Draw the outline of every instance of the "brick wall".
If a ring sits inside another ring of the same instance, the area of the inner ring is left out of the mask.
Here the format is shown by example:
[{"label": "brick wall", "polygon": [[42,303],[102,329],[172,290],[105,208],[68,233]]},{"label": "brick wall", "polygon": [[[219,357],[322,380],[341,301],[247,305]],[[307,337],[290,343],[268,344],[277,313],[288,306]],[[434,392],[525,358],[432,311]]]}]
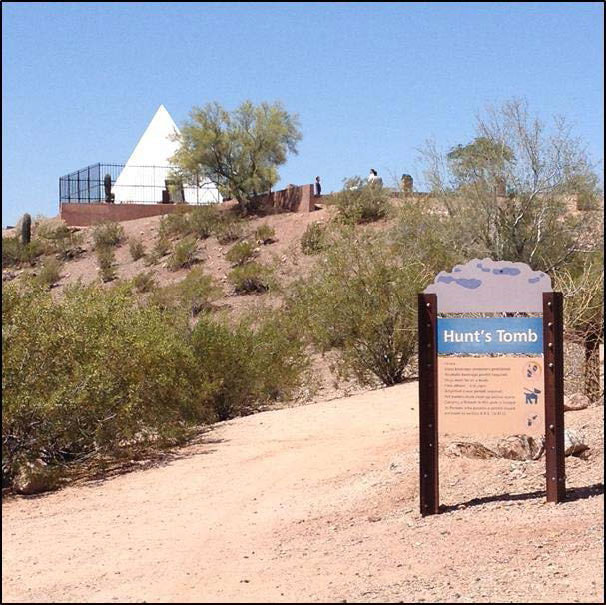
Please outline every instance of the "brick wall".
[{"label": "brick wall", "polygon": [[[192,207],[188,204],[147,204],[63,203],[60,207],[60,217],[70,226],[89,226],[104,220],[109,220],[118,222],[185,211]],[[314,196],[314,184],[294,186],[258,197],[257,200],[260,206],[272,212],[312,212],[315,208],[315,203],[321,198]]]},{"label": "brick wall", "polygon": [[136,204],[78,203],[63,203],[60,207],[60,216],[68,226],[89,226],[102,221],[108,220],[120,222],[142,218],[179,212],[189,209],[190,205],[160,204]]},{"label": "brick wall", "polygon": [[271,209],[277,212],[312,212],[315,208],[315,202],[320,199],[314,196],[314,187],[312,183],[308,185],[294,186],[273,192],[269,194],[260,196],[256,200],[260,207]]}]

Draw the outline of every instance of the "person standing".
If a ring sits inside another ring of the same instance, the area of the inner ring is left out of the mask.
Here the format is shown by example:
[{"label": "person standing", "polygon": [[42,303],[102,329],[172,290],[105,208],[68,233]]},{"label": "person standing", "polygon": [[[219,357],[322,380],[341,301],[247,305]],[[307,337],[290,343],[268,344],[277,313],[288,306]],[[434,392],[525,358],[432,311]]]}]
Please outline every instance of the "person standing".
[{"label": "person standing", "polygon": [[316,196],[320,196],[321,194],[321,189],[320,178],[318,175],[315,179],[314,188],[314,195]]},{"label": "person standing", "polygon": [[367,183],[370,185],[382,186],[383,183],[381,177],[379,177],[377,171],[371,167],[369,175],[367,179]]}]

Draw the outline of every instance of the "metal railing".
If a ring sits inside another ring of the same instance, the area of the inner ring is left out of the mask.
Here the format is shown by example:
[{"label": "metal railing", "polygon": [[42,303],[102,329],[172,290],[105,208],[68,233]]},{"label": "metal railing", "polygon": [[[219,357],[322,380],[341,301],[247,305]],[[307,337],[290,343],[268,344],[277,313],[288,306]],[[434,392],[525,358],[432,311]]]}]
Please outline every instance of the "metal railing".
[{"label": "metal railing", "polygon": [[106,186],[106,174],[111,178],[110,199],[115,203],[176,203],[205,204],[221,202],[222,199],[215,185],[207,181],[194,185],[177,186],[171,178],[171,168],[167,166],[134,166],[118,164],[107,164],[97,163],[59,178],[59,203],[100,203],[108,201]]}]

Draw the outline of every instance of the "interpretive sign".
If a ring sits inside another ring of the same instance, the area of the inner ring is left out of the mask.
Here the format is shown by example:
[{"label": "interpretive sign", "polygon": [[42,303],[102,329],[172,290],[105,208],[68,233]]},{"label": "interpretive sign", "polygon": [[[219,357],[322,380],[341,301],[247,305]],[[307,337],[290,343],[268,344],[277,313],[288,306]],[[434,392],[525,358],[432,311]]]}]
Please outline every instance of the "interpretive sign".
[{"label": "interpretive sign", "polygon": [[440,433],[513,434],[517,433],[542,434],[544,430],[543,389],[543,327],[541,318],[508,318],[437,318],[438,406]]},{"label": "interpretive sign", "polygon": [[464,265],[455,266],[451,273],[441,272],[419,298],[419,366],[421,511],[423,515],[438,513],[439,499],[438,460],[438,434],[510,435],[514,434],[545,435],[548,501],[558,502],[564,499],[562,303],[561,294],[552,292],[550,278],[544,272],[535,272],[523,263],[474,259]]}]

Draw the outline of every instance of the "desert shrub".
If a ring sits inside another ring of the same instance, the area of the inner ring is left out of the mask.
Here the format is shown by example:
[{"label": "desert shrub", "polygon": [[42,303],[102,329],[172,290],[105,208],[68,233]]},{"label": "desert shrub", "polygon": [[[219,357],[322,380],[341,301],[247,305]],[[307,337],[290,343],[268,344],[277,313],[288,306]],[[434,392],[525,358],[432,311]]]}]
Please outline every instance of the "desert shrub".
[{"label": "desert shrub", "polygon": [[225,218],[223,221],[218,223],[215,227],[215,233],[219,243],[225,245],[237,241],[242,235],[242,227],[239,221]]},{"label": "desert shrub", "polygon": [[180,283],[176,285],[178,299],[183,308],[192,316],[197,316],[200,312],[209,310],[213,302],[219,298],[223,293],[221,288],[217,285],[210,275],[205,274],[201,267],[196,267],[191,270],[185,278]]},{"label": "desert shrub", "polygon": [[189,222],[190,232],[200,239],[205,239],[211,236],[220,220],[220,214],[216,207],[209,205],[202,205],[194,208],[191,212],[189,218]]},{"label": "desert shrub", "polygon": [[2,457],[3,482],[9,482],[23,463],[39,459],[50,464],[62,464],[98,453],[110,454],[122,448],[131,448],[151,442],[158,443],[181,433],[187,424],[203,422],[210,418],[210,388],[197,369],[197,361],[185,335],[186,328],[174,314],[168,314],[150,306],[140,306],[128,288],[70,287],[59,301],[54,300],[49,293],[36,288],[26,289],[9,284],[4,288],[2,352],[3,356]]},{"label": "desert shrub", "polygon": [[304,254],[310,255],[317,254],[326,248],[327,242],[326,226],[324,224],[317,222],[313,222],[308,225],[301,238],[301,248]]},{"label": "desert shrub", "polygon": [[273,284],[271,269],[259,263],[254,262],[250,262],[243,265],[235,267],[228,275],[228,279],[233,286],[237,294],[262,293],[268,291]]},{"label": "desert shrub", "polygon": [[19,237],[2,237],[2,268],[13,267],[18,267],[24,264],[34,265],[37,258],[41,256],[44,252],[44,247],[39,240],[31,240],[29,244],[23,245]]},{"label": "desert shrub", "polygon": [[47,240],[53,240],[62,239],[68,236],[71,232],[71,230],[63,220],[56,218],[48,218],[41,216],[37,216],[34,222],[33,229],[33,233],[35,237]]},{"label": "desert shrub", "polygon": [[337,207],[339,221],[348,224],[358,224],[376,221],[385,217],[390,209],[389,192],[381,186],[364,183],[358,176],[346,180],[342,191],[332,195],[329,202]]},{"label": "desert shrub", "polygon": [[197,240],[192,236],[188,236],[176,244],[167,264],[169,269],[173,271],[189,267],[195,262],[195,257],[197,244]]},{"label": "desert shrub", "polygon": [[96,224],[93,229],[92,234],[95,249],[113,247],[118,245],[124,240],[124,229],[119,223],[112,221],[107,221]]},{"label": "desert shrub", "polygon": [[157,264],[161,258],[165,256],[170,252],[171,248],[170,241],[166,235],[160,232],[159,232],[157,236],[151,253],[146,260],[146,264],[150,265]]},{"label": "desert shrub", "polygon": [[431,276],[420,261],[404,262],[393,255],[391,244],[384,235],[358,235],[354,233],[336,242],[326,254],[312,276],[294,285],[287,304],[300,318],[299,323],[308,325],[308,334],[313,344],[324,351],[337,348],[341,376],[354,376],[363,384],[381,383],[391,385],[402,382],[410,371],[416,351],[417,309],[417,295],[429,282]]},{"label": "desert shrub", "polygon": [[145,256],[145,251],[143,243],[140,238],[132,238],[132,236],[129,240],[129,250],[132,260],[136,261]]},{"label": "desert shrub", "polygon": [[227,253],[225,257],[233,266],[240,266],[252,260],[257,254],[255,246],[251,241],[245,240],[233,245],[231,249]]},{"label": "desert shrub", "polygon": [[245,318],[233,327],[205,316],[197,323],[192,335],[192,343],[200,370],[208,382],[217,385],[212,400],[217,419],[222,420],[250,413],[270,401],[291,396],[300,386],[308,361],[304,351],[304,346],[296,330],[275,311],[271,316],[264,318],[255,328],[251,327],[251,321]]},{"label": "desert shrub", "polygon": [[53,257],[48,257],[44,259],[36,277],[35,280],[42,288],[49,288],[56,284],[60,280],[62,263]]},{"label": "desert shrub", "polygon": [[132,280],[135,290],[140,293],[144,293],[151,292],[156,286],[156,281],[152,272],[140,272]]},{"label": "desert shrub", "polygon": [[105,245],[96,248],[96,253],[98,265],[100,273],[100,277],[103,282],[108,282],[114,280],[117,275],[115,268],[115,256],[113,247]]},{"label": "desert shrub", "polygon": [[180,236],[185,236],[189,234],[190,230],[189,218],[187,214],[177,213],[166,215],[160,219],[159,232],[169,237]]},{"label": "desert shrub", "polygon": [[255,239],[259,242],[265,245],[273,243],[275,240],[275,229],[268,224],[264,224],[259,226],[255,232]]},{"label": "desert shrub", "polygon": [[67,261],[74,258],[84,251],[79,247],[83,244],[84,238],[83,233],[69,228],[63,220],[55,218],[36,217],[33,229],[35,238],[40,241],[45,254],[57,254],[59,260]]},{"label": "desert shrub", "polygon": [[148,302],[162,310],[182,310],[190,317],[195,317],[203,311],[209,311],[212,307],[212,303],[223,294],[222,290],[211,277],[204,273],[203,267],[194,267],[183,280],[154,290],[151,295]]},{"label": "desert shrub", "polygon": [[417,260],[423,264],[427,270],[435,274],[445,269],[465,261],[466,257],[457,240],[457,235],[453,228],[453,222],[451,218],[435,212],[427,200],[417,201],[413,199],[407,201],[394,212],[395,224],[389,231],[390,238],[393,243],[392,254],[400,258],[403,263]]}]

